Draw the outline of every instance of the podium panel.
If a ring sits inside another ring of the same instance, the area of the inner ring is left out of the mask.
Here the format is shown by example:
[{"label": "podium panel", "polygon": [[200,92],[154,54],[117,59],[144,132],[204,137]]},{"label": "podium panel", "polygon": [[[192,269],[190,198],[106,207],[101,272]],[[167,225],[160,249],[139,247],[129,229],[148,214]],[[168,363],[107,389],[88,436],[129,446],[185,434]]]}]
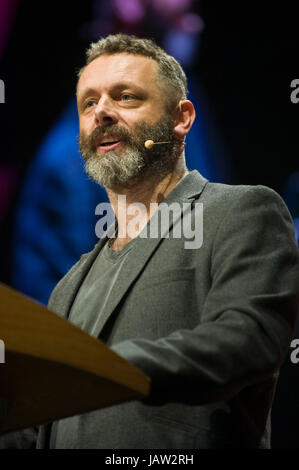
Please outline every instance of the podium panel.
[{"label": "podium panel", "polygon": [[4,354],[5,362],[0,364],[0,433],[18,430],[127,401],[145,397],[149,393],[150,379],[141,371],[111,350],[102,342],[88,334],[43,306],[0,282],[0,338],[4,343],[5,349]]}]

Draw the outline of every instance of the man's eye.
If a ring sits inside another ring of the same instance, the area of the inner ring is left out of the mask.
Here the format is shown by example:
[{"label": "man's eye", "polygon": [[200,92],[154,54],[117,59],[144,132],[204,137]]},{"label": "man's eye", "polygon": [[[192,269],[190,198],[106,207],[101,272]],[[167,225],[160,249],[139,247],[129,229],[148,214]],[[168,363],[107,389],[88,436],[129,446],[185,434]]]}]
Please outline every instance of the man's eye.
[{"label": "man's eye", "polygon": [[86,102],[84,106],[86,108],[88,108],[94,105],[95,104],[96,104],[95,100],[90,100]]},{"label": "man's eye", "polygon": [[129,94],[122,94],[121,96],[121,100],[124,101],[130,101],[134,99],[135,97]]}]

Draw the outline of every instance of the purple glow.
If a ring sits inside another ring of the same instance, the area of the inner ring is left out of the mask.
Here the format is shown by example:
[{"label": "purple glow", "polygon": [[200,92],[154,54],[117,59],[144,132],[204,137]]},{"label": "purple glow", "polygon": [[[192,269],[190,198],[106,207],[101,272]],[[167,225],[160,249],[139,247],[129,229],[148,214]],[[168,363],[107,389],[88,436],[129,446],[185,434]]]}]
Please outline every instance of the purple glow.
[{"label": "purple glow", "polygon": [[192,34],[199,33],[203,31],[204,29],[204,23],[201,17],[198,15],[194,13],[187,13],[182,16],[182,17],[180,21],[180,25],[182,30],[187,33]]},{"label": "purple glow", "polygon": [[161,14],[164,15],[176,15],[180,13],[184,12],[190,9],[192,5],[192,0],[152,0],[152,4],[155,10]]},{"label": "purple glow", "polygon": [[0,0],[0,57],[2,56],[12,25],[13,19],[17,8],[18,0]]},{"label": "purple glow", "polygon": [[140,22],[144,18],[145,14],[145,10],[141,0],[113,0],[113,5],[115,12],[119,19],[125,22],[130,24],[134,24]]}]

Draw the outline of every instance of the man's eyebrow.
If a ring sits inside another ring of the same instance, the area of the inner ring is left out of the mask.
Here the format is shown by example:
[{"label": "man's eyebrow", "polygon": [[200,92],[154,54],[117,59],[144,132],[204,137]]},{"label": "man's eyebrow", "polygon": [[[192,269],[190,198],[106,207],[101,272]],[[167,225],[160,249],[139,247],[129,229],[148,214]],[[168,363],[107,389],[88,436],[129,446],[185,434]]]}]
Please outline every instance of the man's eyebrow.
[{"label": "man's eyebrow", "polygon": [[[145,89],[137,85],[133,82],[122,82],[118,83],[111,87],[111,91],[113,92],[122,90],[127,88],[132,90],[136,92],[142,96],[147,96],[147,93]],[[95,88],[89,87],[83,92],[83,94],[79,97],[78,93],[77,92],[77,96],[80,101],[84,100],[87,96],[92,95],[98,94],[98,92]]]},{"label": "man's eyebrow", "polygon": [[135,82],[126,81],[128,82],[123,81],[125,82],[122,82],[115,84],[112,88],[113,91],[117,91],[128,88],[129,89],[131,89],[142,95],[146,95],[147,94],[146,90],[142,87],[138,86]]},{"label": "man's eyebrow", "polygon": [[94,94],[97,94],[97,91],[93,88],[90,87],[86,89],[80,98],[79,98],[78,91],[77,94],[77,98],[80,99],[80,101],[84,99],[86,96]]}]

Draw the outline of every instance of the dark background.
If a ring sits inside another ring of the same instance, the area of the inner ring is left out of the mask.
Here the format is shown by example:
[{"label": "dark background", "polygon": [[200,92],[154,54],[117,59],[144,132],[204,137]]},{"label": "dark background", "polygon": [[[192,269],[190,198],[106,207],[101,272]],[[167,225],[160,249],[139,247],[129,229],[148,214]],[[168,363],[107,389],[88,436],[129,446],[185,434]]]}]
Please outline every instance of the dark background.
[{"label": "dark background", "polygon": [[[205,27],[201,34],[199,51],[190,69],[198,78],[206,96],[212,116],[231,164],[229,183],[238,184],[262,184],[272,187],[284,197],[288,176],[298,171],[299,139],[299,104],[293,104],[290,99],[292,79],[299,78],[299,8],[273,7],[263,10],[256,8],[238,10],[213,7],[208,0],[193,3],[193,10],[202,17]],[[11,281],[11,238],[15,211],[26,170],[45,134],[74,94],[76,79],[74,70],[84,64],[84,52],[91,40],[87,25],[91,22],[94,12],[93,1],[68,2],[37,2],[20,0],[17,4],[10,31],[1,60],[0,77],[5,83],[5,104],[0,104],[1,133],[0,150],[0,166],[3,176],[1,182],[2,211],[0,221],[1,251],[0,280],[9,285]],[[273,410],[273,448],[299,448],[299,434],[297,424],[299,417],[299,364],[292,364],[288,358],[282,369],[280,382]],[[144,35],[155,36],[155,31],[150,29],[153,23],[147,23]],[[115,31],[123,29],[114,19]],[[106,33],[103,23],[99,36]]]}]

